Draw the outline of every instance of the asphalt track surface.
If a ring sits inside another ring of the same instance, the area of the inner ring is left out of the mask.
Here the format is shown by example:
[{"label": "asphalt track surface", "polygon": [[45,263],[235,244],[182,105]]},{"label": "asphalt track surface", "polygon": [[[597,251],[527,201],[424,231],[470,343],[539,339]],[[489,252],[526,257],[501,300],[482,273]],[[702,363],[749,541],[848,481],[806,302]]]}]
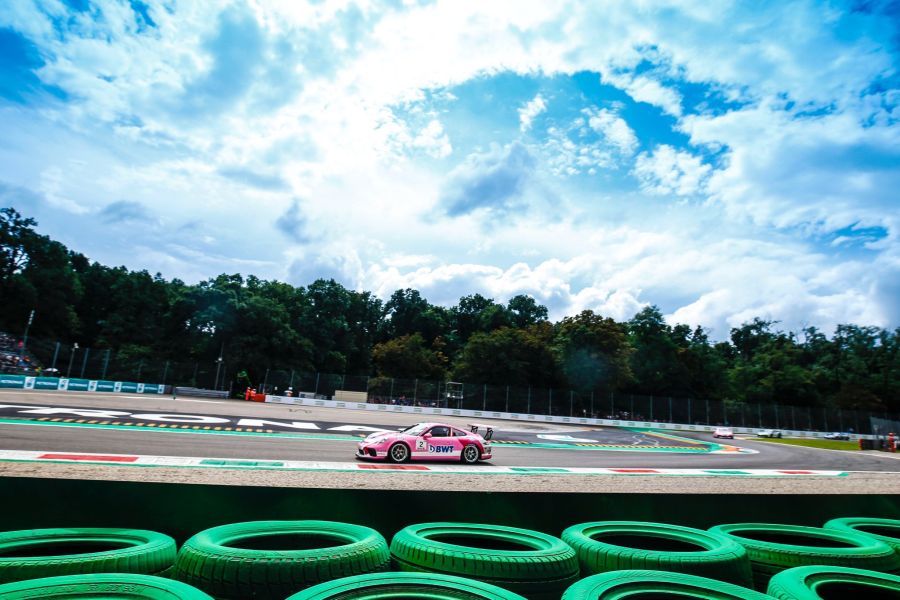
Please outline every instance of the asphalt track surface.
[{"label": "asphalt track surface", "polygon": [[[185,398],[174,400],[168,396],[92,394],[4,390],[0,392],[0,403],[42,408],[57,407],[164,415],[201,415],[313,424],[318,429],[303,429],[303,438],[291,434],[295,429],[275,429],[272,435],[197,434],[182,430],[105,427],[60,426],[63,417],[73,417],[62,413],[32,414],[18,424],[21,414],[10,420],[9,409],[0,409],[0,449],[207,457],[255,460],[352,461],[356,443],[345,435],[364,435],[367,431],[352,431],[354,426],[376,429],[397,429],[425,419],[421,415],[373,413],[359,411]],[[763,442],[735,440],[733,445],[758,451],[754,454],[716,454],[684,452],[714,441],[710,433],[678,433],[678,437],[690,437],[702,444],[692,444],[623,429],[487,420],[482,421],[495,427],[495,441],[526,442],[522,445],[496,443],[492,464],[502,466],[560,467],[623,467],[739,469],[792,469],[890,473],[900,472],[900,462],[892,458],[871,454],[829,451]],[[531,447],[528,442],[564,444],[565,437],[597,443],[570,442],[572,449]],[[637,447],[634,451],[617,447],[615,451],[594,447],[606,443]],[[465,427],[472,418],[440,417],[441,419]],[[59,419],[55,424],[34,419]]]}]

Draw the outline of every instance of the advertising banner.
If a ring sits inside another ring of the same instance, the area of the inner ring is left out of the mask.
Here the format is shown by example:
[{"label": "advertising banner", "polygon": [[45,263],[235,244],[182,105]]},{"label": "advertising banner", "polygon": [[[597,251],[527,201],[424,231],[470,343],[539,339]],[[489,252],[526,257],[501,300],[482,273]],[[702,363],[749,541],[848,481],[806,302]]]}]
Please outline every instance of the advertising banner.
[{"label": "advertising banner", "polygon": [[83,379],[68,379],[68,391],[88,391],[89,387],[89,380]]},{"label": "advertising banner", "polygon": [[100,380],[96,382],[96,391],[101,392],[112,392],[116,391],[116,382]]},{"label": "advertising banner", "polygon": [[36,377],[35,380],[33,389],[38,390],[56,390],[60,389],[59,385],[60,379],[53,377]]},{"label": "advertising banner", "polygon": [[0,374],[0,387],[5,388],[14,388],[23,389],[25,385],[25,377],[20,375],[14,375]]},{"label": "advertising banner", "polygon": [[24,389],[33,390],[82,391],[101,392],[116,392],[154,394],[163,394],[166,386],[159,384],[150,384],[101,380],[73,379],[50,377],[39,377],[11,374],[0,374],[0,388]]}]

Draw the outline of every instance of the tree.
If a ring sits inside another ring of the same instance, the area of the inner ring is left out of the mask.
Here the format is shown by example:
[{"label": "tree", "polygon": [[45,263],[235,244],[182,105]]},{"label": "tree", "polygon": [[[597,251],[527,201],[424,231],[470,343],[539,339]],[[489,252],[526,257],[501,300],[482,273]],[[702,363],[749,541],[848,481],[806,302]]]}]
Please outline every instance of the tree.
[{"label": "tree", "polygon": [[538,304],[534,298],[528,295],[520,294],[510,299],[506,308],[509,318],[514,326],[520,328],[524,328],[542,322],[547,321],[548,315],[548,311],[547,307]]},{"label": "tree", "polygon": [[384,342],[376,345],[373,351],[373,359],[379,376],[412,379],[442,379],[446,376],[447,359],[443,354],[428,348],[420,334],[414,333]]},{"label": "tree", "polygon": [[412,334],[419,333],[428,344],[433,344],[434,340],[449,333],[449,313],[443,308],[432,305],[416,290],[407,288],[394,292],[389,300],[385,303],[381,339],[386,340]]},{"label": "tree", "polygon": [[451,309],[451,315],[452,325],[456,332],[456,336],[461,344],[465,344],[474,333],[481,332],[488,332],[512,324],[511,314],[501,305],[477,293],[460,298],[457,306]]},{"label": "tree", "polygon": [[459,381],[482,383],[505,384],[524,387],[528,385],[544,387],[550,387],[559,383],[558,366],[552,347],[552,328],[547,324],[537,324],[525,329],[503,327],[487,333],[479,332],[472,335],[462,351],[453,371],[453,378]]},{"label": "tree", "polygon": [[566,317],[560,322],[556,339],[556,348],[559,354],[562,370],[568,384],[578,390],[584,392],[596,389],[616,390],[631,382],[632,376],[628,360],[632,350],[628,343],[625,328],[612,319],[601,317],[590,310],[586,310],[574,317]]},{"label": "tree", "polygon": [[663,395],[687,395],[689,391],[688,373],[680,358],[689,345],[685,337],[690,330],[683,327],[673,330],[665,321],[659,307],[649,305],[636,314],[627,324],[630,344],[633,349],[630,359],[630,365],[634,378],[633,388],[637,393]]},{"label": "tree", "polygon": [[16,274],[21,273],[29,261],[37,235],[33,229],[37,224],[33,218],[25,218],[13,208],[1,208],[0,213],[0,285],[7,284]]}]

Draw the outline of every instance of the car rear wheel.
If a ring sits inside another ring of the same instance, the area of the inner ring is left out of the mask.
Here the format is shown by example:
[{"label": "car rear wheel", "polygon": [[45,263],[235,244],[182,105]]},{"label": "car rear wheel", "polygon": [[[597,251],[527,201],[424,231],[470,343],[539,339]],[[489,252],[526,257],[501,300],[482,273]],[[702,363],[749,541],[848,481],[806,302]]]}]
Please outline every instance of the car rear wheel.
[{"label": "car rear wheel", "polygon": [[463,448],[461,455],[462,462],[469,464],[473,464],[477,463],[480,457],[480,452],[476,445],[468,445]]},{"label": "car rear wheel", "polygon": [[392,462],[399,463],[403,463],[408,461],[410,457],[410,452],[408,447],[402,443],[397,443],[390,447],[388,454],[389,458]]}]

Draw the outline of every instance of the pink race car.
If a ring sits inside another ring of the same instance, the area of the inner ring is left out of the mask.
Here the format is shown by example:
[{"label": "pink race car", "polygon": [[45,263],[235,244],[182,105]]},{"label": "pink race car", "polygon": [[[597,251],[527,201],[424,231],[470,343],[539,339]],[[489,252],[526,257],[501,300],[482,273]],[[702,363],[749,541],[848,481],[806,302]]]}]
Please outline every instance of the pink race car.
[{"label": "pink race car", "polygon": [[490,439],[492,432],[489,428],[486,433],[487,440],[475,431],[467,431],[444,423],[420,423],[397,432],[380,432],[371,434],[359,443],[356,457],[360,459],[385,460],[398,463],[406,462],[411,459],[418,460],[449,460],[472,464],[492,458]]}]

